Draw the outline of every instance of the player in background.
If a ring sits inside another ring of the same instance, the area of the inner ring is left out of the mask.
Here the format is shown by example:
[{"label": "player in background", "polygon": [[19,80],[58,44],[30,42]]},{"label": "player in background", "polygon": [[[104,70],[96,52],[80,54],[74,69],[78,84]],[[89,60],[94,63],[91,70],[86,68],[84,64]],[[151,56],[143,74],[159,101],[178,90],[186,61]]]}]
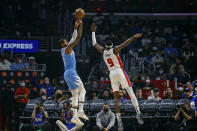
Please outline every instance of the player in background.
[{"label": "player in background", "polygon": [[[61,48],[61,53],[64,65],[65,70],[64,75],[64,79],[66,82],[72,95],[73,99],[72,98],[73,114],[73,118],[71,119],[71,123],[72,122],[79,126],[83,126],[85,124],[80,121],[79,117],[83,119],[88,120],[88,118],[85,114],[83,109],[86,91],[82,82],[80,78],[77,73],[76,68],[76,63],[75,54],[73,50],[73,49],[77,44],[81,38],[83,30],[83,27],[82,20],[76,20],[75,23],[74,31],[72,37],[72,38],[69,43],[64,39],[60,39],[58,43],[60,44]],[[79,26],[79,31],[77,34],[77,29]],[[77,112],[78,106],[78,102],[79,104],[79,109]]]},{"label": "player in background", "polygon": [[123,89],[127,89],[126,90],[129,95],[131,99],[131,101],[135,108],[137,114],[136,117],[138,121],[139,124],[143,124],[143,121],[139,107],[139,106],[138,102],[134,93],[130,82],[125,71],[123,70],[123,66],[119,56],[119,52],[125,47],[129,45],[134,40],[142,37],[142,34],[136,34],[131,37],[123,43],[115,47],[113,47],[113,43],[110,41],[109,40],[105,41],[105,47],[103,47],[99,44],[96,41],[95,33],[97,28],[94,22],[91,26],[92,36],[92,41],[93,45],[103,56],[105,62],[110,72],[109,76],[111,81],[112,90],[114,95],[115,106],[115,110],[118,123],[122,124],[122,122],[120,116],[119,97],[119,86],[121,85]]}]

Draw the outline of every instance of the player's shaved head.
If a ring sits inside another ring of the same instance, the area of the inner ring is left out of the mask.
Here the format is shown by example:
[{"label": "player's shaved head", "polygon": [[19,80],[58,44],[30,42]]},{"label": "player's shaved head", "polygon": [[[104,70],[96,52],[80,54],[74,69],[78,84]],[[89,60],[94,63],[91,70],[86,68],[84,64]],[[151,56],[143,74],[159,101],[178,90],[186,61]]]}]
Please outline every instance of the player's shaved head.
[{"label": "player's shaved head", "polygon": [[67,43],[66,39],[60,39],[58,42],[58,46],[59,44],[61,49],[62,48],[67,47],[68,41]]},{"label": "player's shaved head", "polygon": [[112,48],[113,46],[113,42],[108,39],[107,38],[104,42],[106,48]]}]

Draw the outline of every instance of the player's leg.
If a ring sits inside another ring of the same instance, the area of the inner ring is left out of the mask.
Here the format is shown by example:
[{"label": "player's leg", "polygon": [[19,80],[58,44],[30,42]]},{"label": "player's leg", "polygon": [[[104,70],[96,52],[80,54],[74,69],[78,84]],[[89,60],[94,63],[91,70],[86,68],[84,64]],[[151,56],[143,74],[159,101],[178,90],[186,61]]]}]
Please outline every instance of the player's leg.
[{"label": "player's leg", "polygon": [[133,105],[135,108],[137,114],[136,118],[138,119],[138,123],[141,124],[143,124],[143,121],[141,117],[141,113],[139,108],[139,104],[135,95],[132,88],[131,83],[125,71],[123,69],[121,74],[120,72],[122,78],[121,79],[121,85],[124,90],[125,88],[127,92],[131,99],[131,101]]},{"label": "player's leg", "polygon": [[85,114],[83,109],[85,100],[86,91],[83,84],[81,80],[80,81],[78,85],[79,97],[79,105],[78,116],[83,119],[88,120],[90,119],[85,115]]},{"label": "player's leg", "polygon": [[71,92],[73,99],[72,98],[73,113],[73,119],[72,117],[71,122],[75,123],[77,125],[82,126],[84,125],[80,120],[78,117],[78,113],[77,111],[78,107],[78,103],[79,95],[78,97],[79,92],[78,87],[76,84],[76,79],[74,75],[71,73],[68,72],[64,73],[64,78],[67,84],[69,89]]},{"label": "player's leg", "polygon": [[120,84],[119,79],[119,75],[117,71],[112,71],[114,72],[110,72],[110,76],[109,74],[110,78],[111,86],[114,97],[114,107],[116,114],[116,116],[118,124],[118,130],[121,131],[123,130],[123,126],[122,121],[120,115],[121,115],[120,111],[119,100],[119,90]]}]

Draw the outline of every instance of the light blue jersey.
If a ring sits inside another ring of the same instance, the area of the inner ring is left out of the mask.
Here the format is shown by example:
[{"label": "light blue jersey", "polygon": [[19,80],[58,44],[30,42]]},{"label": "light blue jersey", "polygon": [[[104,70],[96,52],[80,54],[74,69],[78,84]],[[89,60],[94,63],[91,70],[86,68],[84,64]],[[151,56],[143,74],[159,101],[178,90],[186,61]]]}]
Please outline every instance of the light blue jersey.
[{"label": "light blue jersey", "polygon": [[61,48],[61,52],[64,65],[65,71],[69,70],[72,71],[76,71],[76,63],[75,54],[73,50],[71,55],[67,55],[65,51],[66,48]]},{"label": "light blue jersey", "polygon": [[67,55],[65,51],[66,48],[61,48],[61,53],[64,65],[65,70],[64,75],[64,79],[66,82],[69,88],[69,90],[72,90],[78,88],[80,84],[83,84],[81,80],[76,71],[76,61],[74,52],[73,50],[71,55]]}]

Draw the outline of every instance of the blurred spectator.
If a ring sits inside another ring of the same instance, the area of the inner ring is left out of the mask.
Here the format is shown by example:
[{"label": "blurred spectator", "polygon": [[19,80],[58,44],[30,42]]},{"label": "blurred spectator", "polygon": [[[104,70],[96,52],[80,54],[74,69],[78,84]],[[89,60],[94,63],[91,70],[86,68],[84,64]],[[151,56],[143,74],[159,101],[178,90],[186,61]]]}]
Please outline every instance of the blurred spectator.
[{"label": "blurred spectator", "polygon": [[55,92],[54,98],[59,104],[63,99],[63,94],[62,90],[58,90]]},{"label": "blurred spectator", "polygon": [[110,99],[110,95],[108,90],[104,90],[103,92],[102,99],[106,100]]},{"label": "blurred spectator", "polygon": [[98,99],[97,92],[98,91],[92,91],[91,94],[91,100],[97,100]]},{"label": "blurred spectator", "polygon": [[157,75],[158,76],[154,79],[159,80],[167,80],[168,78],[162,67],[161,66],[158,70]]},{"label": "blurred spectator", "polygon": [[184,58],[188,59],[191,57],[189,56],[194,56],[195,50],[194,46],[193,48],[191,44],[188,40],[187,40],[183,46],[182,48],[183,54],[182,54]]},{"label": "blurred spectator", "polygon": [[63,109],[60,116],[60,120],[57,120],[56,123],[61,130],[62,131],[78,131],[82,128],[79,126],[78,126],[71,122],[72,117],[73,113],[71,110],[72,104],[71,106],[70,102],[65,102],[67,103],[64,103]]},{"label": "blurred spectator", "polygon": [[148,100],[153,99],[157,101],[160,101],[161,99],[159,96],[160,93],[158,88],[155,88],[153,91],[153,96],[148,96]]},{"label": "blurred spectator", "polygon": [[105,104],[107,105],[103,105],[103,107],[102,111],[101,111],[97,114],[96,121],[97,129],[94,131],[98,130],[97,131],[101,130],[103,131],[107,131],[109,130],[114,131],[115,129],[114,130],[115,120],[115,114],[110,110],[109,105]]},{"label": "blurred spectator", "polygon": [[25,70],[34,70],[38,69],[38,64],[36,62],[35,57],[31,56],[30,58],[29,56],[29,61],[25,63]]},{"label": "blurred spectator", "polygon": [[[184,67],[181,63],[181,62],[177,57],[176,62],[176,64],[171,65],[170,70],[170,74],[179,78],[182,78],[184,74],[185,70],[184,72]],[[180,79],[180,81],[181,81],[181,80]]]},{"label": "blurred spectator", "polygon": [[120,90],[119,93],[119,100],[123,101],[122,102],[127,100],[124,95],[127,93],[123,90]]},{"label": "blurred spectator", "polygon": [[154,56],[153,56],[151,61],[154,63],[156,68],[160,68],[163,64],[164,63],[164,59],[160,54],[158,51]]},{"label": "blurred spectator", "polygon": [[193,96],[192,98],[192,92],[187,86],[184,90],[184,95],[183,93],[182,99],[187,99],[192,100]]},{"label": "blurred spectator", "polygon": [[176,48],[174,48],[172,44],[168,44],[168,48],[167,46],[164,50],[165,50],[166,57],[167,55],[169,57],[172,52],[176,57],[178,56],[178,52]]},{"label": "blurred spectator", "polygon": [[149,39],[147,34],[144,34],[144,36],[141,41],[143,46],[148,45],[146,44],[150,45],[151,43],[151,39]]},{"label": "blurred spectator", "polygon": [[35,104],[33,112],[32,111],[33,126],[35,130],[43,130],[43,131],[47,129],[47,131],[50,131],[50,129],[49,125],[47,121],[48,116],[47,112],[44,108],[43,104],[38,102],[38,103]]},{"label": "blurred spectator", "polygon": [[34,77],[33,81],[35,85],[41,89],[41,88],[45,88],[47,92],[47,98],[50,97],[52,97],[53,96],[55,92],[54,88],[50,85],[49,78],[50,77],[45,77],[44,79],[44,83],[43,84],[39,84],[37,81],[36,77]]},{"label": "blurred spectator", "polygon": [[46,93],[46,89],[45,88],[41,88],[43,89],[40,89],[40,97],[38,99],[39,102],[44,103],[47,99]]},{"label": "blurred spectator", "polygon": [[195,111],[195,115],[197,118],[197,96],[194,96],[191,103],[190,102],[191,108]]},{"label": "blurred spectator", "polygon": [[30,99],[34,99],[39,97],[40,96],[40,92],[39,88],[34,85],[33,86],[30,82],[26,82],[26,86],[29,90],[30,91],[29,98]]},{"label": "blurred spectator", "polygon": [[194,83],[193,96],[196,95],[197,95],[197,83]]},{"label": "blurred spectator", "polygon": [[137,88],[136,91],[136,97],[138,101],[144,100],[143,93],[142,89],[141,88]]},{"label": "blurred spectator", "polygon": [[12,114],[13,112],[15,102],[14,101],[14,95],[12,91],[11,92],[11,88],[10,85],[6,84],[1,84],[0,89],[0,101],[1,105],[2,113],[0,116],[2,116],[2,130],[4,131],[5,129],[7,119],[8,121],[10,130],[11,130],[12,124],[12,122],[11,122],[13,118]]},{"label": "blurred spectator", "polygon": [[24,65],[23,64],[18,56],[17,55],[14,59],[14,61],[11,65],[11,70],[23,70],[24,69]]},{"label": "blurred spectator", "polygon": [[[19,86],[16,90],[14,96],[14,97],[16,101],[16,106],[15,111],[16,111],[15,115],[16,119],[16,123],[19,124],[20,122],[19,116],[22,115],[23,111],[24,112],[26,105],[28,101],[29,94],[29,90],[25,87],[25,83],[22,79],[20,82],[19,80]],[[19,126],[20,125],[17,125],[17,131]]]},{"label": "blurred spectator", "polygon": [[184,94],[184,88],[183,83],[178,83],[177,92],[176,96],[177,94],[177,99],[181,99],[183,94]]},{"label": "blurred spectator", "polygon": [[[101,11],[98,11],[97,14],[98,15],[93,18],[93,23],[94,21],[97,25],[101,25],[102,24],[104,20],[104,16],[102,15]],[[100,9],[100,8],[99,7],[99,9]]]},{"label": "blurred spectator", "polygon": [[169,87],[168,86],[165,90],[164,95],[164,99],[176,99],[176,97],[175,97],[173,92],[171,88]]},{"label": "blurred spectator", "polygon": [[175,120],[179,123],[178,126],[179,130],[184,130],[184,131],[188,129],[186,128],[191,128],[189,127],[194,126],[194,118],[195,114],[193,110],[190,108],[190,104],[189,103],[185,103],[184,106],[185,107],[180,107],[178,110],[178,111],[175,116]]},{"label": "blurred spectator", "polygon": [[0,56],[0,70],[10,70],[11,63],[6,59],[5,58],[5,57]]}]

